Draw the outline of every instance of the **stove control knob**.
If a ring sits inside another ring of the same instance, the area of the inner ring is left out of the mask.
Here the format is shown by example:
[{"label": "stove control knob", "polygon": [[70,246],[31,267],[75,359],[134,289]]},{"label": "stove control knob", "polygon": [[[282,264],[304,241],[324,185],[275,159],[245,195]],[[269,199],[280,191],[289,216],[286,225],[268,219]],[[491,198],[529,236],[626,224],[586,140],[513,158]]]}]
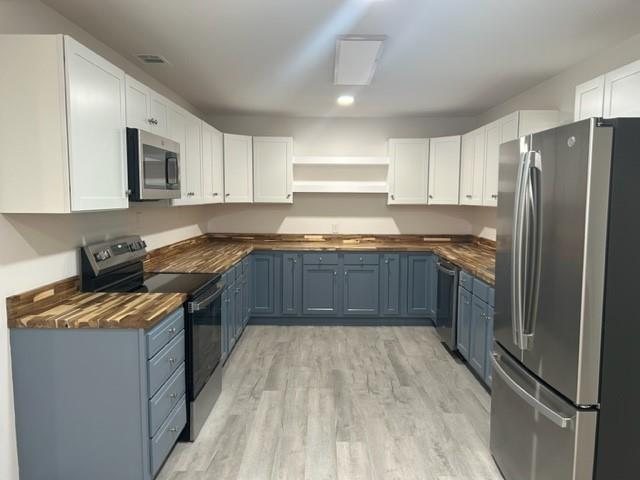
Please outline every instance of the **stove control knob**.
[{"label": "stove control knob", "polygon": [[106,260],[110,258],[111,256],[110,252],[107,250],[102,250],[94,255],[96,260],[100,262]]}]

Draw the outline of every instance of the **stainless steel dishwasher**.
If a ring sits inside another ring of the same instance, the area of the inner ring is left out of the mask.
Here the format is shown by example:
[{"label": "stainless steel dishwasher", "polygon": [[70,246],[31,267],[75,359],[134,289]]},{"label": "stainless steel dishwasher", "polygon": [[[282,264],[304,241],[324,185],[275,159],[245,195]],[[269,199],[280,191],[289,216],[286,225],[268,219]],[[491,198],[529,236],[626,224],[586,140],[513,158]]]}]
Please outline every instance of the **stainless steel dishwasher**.
[{"label": "stainless steel dishwasher", "polygon": [[437,259],[437,305],[435,323],[436,329],[441,339],[451,352],[456,350],[457,320],[457,299],[458,279],[459,269],[454,265],[442,259]]}]

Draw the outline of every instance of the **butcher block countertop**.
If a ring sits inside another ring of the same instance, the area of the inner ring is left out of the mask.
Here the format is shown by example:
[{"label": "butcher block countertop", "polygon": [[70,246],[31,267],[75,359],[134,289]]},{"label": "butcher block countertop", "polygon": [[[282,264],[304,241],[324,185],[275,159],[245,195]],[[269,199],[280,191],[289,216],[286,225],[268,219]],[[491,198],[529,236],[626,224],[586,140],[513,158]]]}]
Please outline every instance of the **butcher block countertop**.
[{"label": "butcher block countertop", "polygon": [[145,263],[145,271],[222,273],[253,250],[287,251],[312,251],[316,250],[333,251],[426,251],[433,252],[460,267],[489,284],[494,285],[495,245],[491,242],[469,236],[429,236],[407,235],[364,236],[360,235],[257,235],[211,234],[180,242],[150,252]]},{"label": "butcher block countertop", "polygon": [[[145,260],[144,267],[146,272],[221,273],[253,251],[311,251],[315,250],[334,251],[431,251],[490,284],[494,284],[495,245],[491,242],[468,236],[435,236],[399,235],[377,236],[346,235],[256,235],[210,234],[190,239],[151,251]],[[155,293],[83,293],[79,291],[79,282],[76,276],[14,296],[7,299],[8,324],[9,328],[150,328],[186,301],[184,294]]]},{"label": "butcher block countertop", "polygon": [[60,328],[64,329],[85,328],[150,328],[167,315],[182,305],[186,300],[186,295],[175,293],[80,293],[78,277],[73,277],[14,296],[7,299],[8,328]]}]

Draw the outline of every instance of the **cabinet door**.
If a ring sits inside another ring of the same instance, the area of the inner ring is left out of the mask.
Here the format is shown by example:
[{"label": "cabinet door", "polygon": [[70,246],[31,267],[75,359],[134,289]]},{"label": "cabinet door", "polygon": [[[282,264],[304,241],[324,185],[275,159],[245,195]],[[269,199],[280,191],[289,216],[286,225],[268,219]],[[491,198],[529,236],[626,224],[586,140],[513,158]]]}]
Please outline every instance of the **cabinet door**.
[{"label": "cabinet door", "polygon": [[377,316],[379,311],[379,269],[378,265],[344,265],[344,272],[343,299],[343,306],[342,310],[344,315],[353,316]]},{"label": "cabinet door", "polygon": [[332,316],[338,314],[338,267],[331,265],[317,265],[303,265],[303,314],[315,315]]},{"label": "cabinet door", "polygon": [[491,354],[493,347],[493,324],[494,310],[492,306],[487,306],[487,327],[486,348],[485,371],[484,377],[486,385],[491,386],[492,382],[492,373]]},{"label": "cabinet door", "polygon": [[428,167],[429,145],[428,139],[389,139],[389,153],[390,161],[388,177],[389,191],[388,204],[427,204]]},{"label": "cabinet door", "polygon": [[205,203],[222,203],[224,200],[224,178],[223,155],[223,136],[221,132],[206,123],[202,122],[202,169],[203,191],[203,199]]},{"label": "cabinet door", "polygon": [[[126,146],[126,93],[124,72],[66,35],[64,41],[65,52],[69,162],[71,194],[71,210],[78,211],[117,209],[128,208],[128,196]],[[87,101],[87,98],[99,98],[101,101]]]},{"label": "cabinet door", "polygon": [[604,96],[604,117],[608,118],[621,117],[636,117],[640,116],[640,60],[608,73],[605,75]]},{"label": "cabinet door", "polygon": [[150,105],[149,114],[152,125],[151,131],[156,134],[162,136],[167,136],[168,128],[168,121],[169,101],[160,95],[152,91],[150,92]]},{"label": "cabinet door", "polygon": [[483,204],[487,206],[497,206],[498,190],[499,149],[502,142],[502,128],[501,121],[499,120],[485,126],[486,138],[486,143],[485,147],[486,151],[485,170],[483,193]]},{"label": "cabinet door", "polygon": [[486,136],[485,127],[480,128],[462,136],[461,159],[460,188],[460,204],[467,205],[482,205],[483,197],[484,172],[485,164],[485,148]]},{"label": "cabinet door", "polygon": [[252,315],[269,315],[274,313],[275,309],[275,297],[274,292],[275,284],[275,268],[274,255],[270,254],[259,254],[253,253],[251,259],[251,280],[250,284],[251,296],[251,309]]},{"label": "cabinet door", "polygon": [[292,253],[282,254],[282,315],[301,315],[302,285],[302,262],[299,254]]},{"label": "cabinet door", "polygon": [[401,311],[400,304],[401,295],[400,276],[400,254],[385,254],[381,256],[380,271],[380,314],[387,316],[393,316],[400,315]]},{"label": "cabinet door", "polygon": [[293,137],[253,137],[253,165],[254,203],[293,203],[292,193],[293,177]]},{"label": "cabinet door", "polygon": [[458,306],[457,329],[457,348],[460,353],[465,359],[469,360],[470,342],[470,333],[472,309],[472,294],[464,288],[458,288]]},{"label": "cabinet door", "polygon": [[150,95],[150,91],[148,87],[127,75],[126,78],[126,123],[128,127],[141,129],[150,131],[152,126],[150,122],[150,104],[151,100]]},{"label": "cabinet door", "polygon": [[225,288],[225,289],[222,295],[221,318],[222,352],[222,356],[227,356],[229,352],[229,298],[228,296],[229,288]]},{"label": "cabinet door", "polygon": [[428,303],[430,306],[430,314],[431,318],[435,320],[437,312],[438,279],[437,258],[434,254],[430,258],[428,268]]},{"label": "cabinet door", "polygon": [[252,136],[224,134],[223,138],[224,144],[224,181],[225,203],[251,203],[253,199]]},{"label": "cabinet door", "polygon": [[459,202],[461,136],[450,136],[450,137],[431,138],[429,142],[430,147],[429,160],[429,180],[428,203],[431,205],[457,205]]},{"label": "cabinet door", "polygon": [[603,117],[605,76],[603,75],[577,86],[575,91],[574,120],[577,121],[593,117]]},{"label": "cabinet door", "polygon": [[484,378],[485,374],[485,366],[487,355],[486,349],[487,345],[487,304],[478,298],[474,296],[472,300],[472,307],[470,331],[470,338],[469,363],[479,376]]},{"label": "cabinet door", "polygon": [[426,255],[408,255],[407,259],[408,261],[408,299],[407,312],[409,316],[424,317],[428,317],[432,315],[431,294],[431,276],[430,269],[432,265],[433,257],[430,253]]},{"label": "cabinet door", "polygon": [[180,170],[181,198],[171,201],[175,205],[191,205],[204,203],[202,177],[202,122],[196,117],[177,107],[169,109],[168,120],[168,131],[169,137],[180,144]]},{"label": "cabinet door", "polygon": [[239,338],[242,331],[243,325],[244,312],[243,299],[243,284],[242,277],[236,281],[235,295],[234,302],[235,300],[234,317],[234,336],[236,340]]}]

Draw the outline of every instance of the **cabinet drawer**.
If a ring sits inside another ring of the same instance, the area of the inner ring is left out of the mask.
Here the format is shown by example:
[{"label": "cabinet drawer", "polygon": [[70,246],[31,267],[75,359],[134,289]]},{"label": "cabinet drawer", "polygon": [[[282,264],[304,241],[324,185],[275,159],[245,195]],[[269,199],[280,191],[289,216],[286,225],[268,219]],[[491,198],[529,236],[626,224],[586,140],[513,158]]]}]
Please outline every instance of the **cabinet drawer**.
[{"label": "cabinet drawer", "polygon": [[155,436],[151,439],[151,460],[152,476],[155,477],[178,438],[186,423],[186,403],[184,395],[176,407],[171,412],[168,418],[162,425]]},{"label": "cabinet drawer", "polygon": [[168,343],[178,335],[184,328],[184,309],[181,307],[168,315],[168,316],[148,332],[146,333],[147,351],[147,358],[151,358],[163,348]]},{"label": "cabinet drawer", "polygon": [[161,425],[168,416],[172,410],[184,395],[186,386],[185,381],[185,366],[183,363],[173,374],[169,379],[149,401],[149,420],[150,438],[156,433]]},{"label": "cabinet drawer", "polygon": [[183,331],[178,336],[162,349],[158,354],[148,361],[148,376],[149,396],[152,397],[171,375],[185,360],[185,337]]},{"label": "cabinet drawer", "polygon": [[460,272],[459,281],[459,285],[464,288],[470,292],[474,291],[473,290],[473,276],[466,272],[462,270]]},{"label": "cabinet drawer", "polygon": [[356,253],[344,253],[344,265],[379,265],[379,255],[376,253],[362,253],[364,254]]},{"label": "cabinet drawer", "polygon": [[473,294],[480,299],[486,303],[490,303],[490,293],[491,287],[487,284],[478,279],[474,278],[473,283]]},{"label": "cabinet drawer", "polygon": [[338,265],[338,254],[331,252],[325,252],[321,253],[307,253],[303,254],[303,264],[318,265],[322,264],[331,265]]}]

